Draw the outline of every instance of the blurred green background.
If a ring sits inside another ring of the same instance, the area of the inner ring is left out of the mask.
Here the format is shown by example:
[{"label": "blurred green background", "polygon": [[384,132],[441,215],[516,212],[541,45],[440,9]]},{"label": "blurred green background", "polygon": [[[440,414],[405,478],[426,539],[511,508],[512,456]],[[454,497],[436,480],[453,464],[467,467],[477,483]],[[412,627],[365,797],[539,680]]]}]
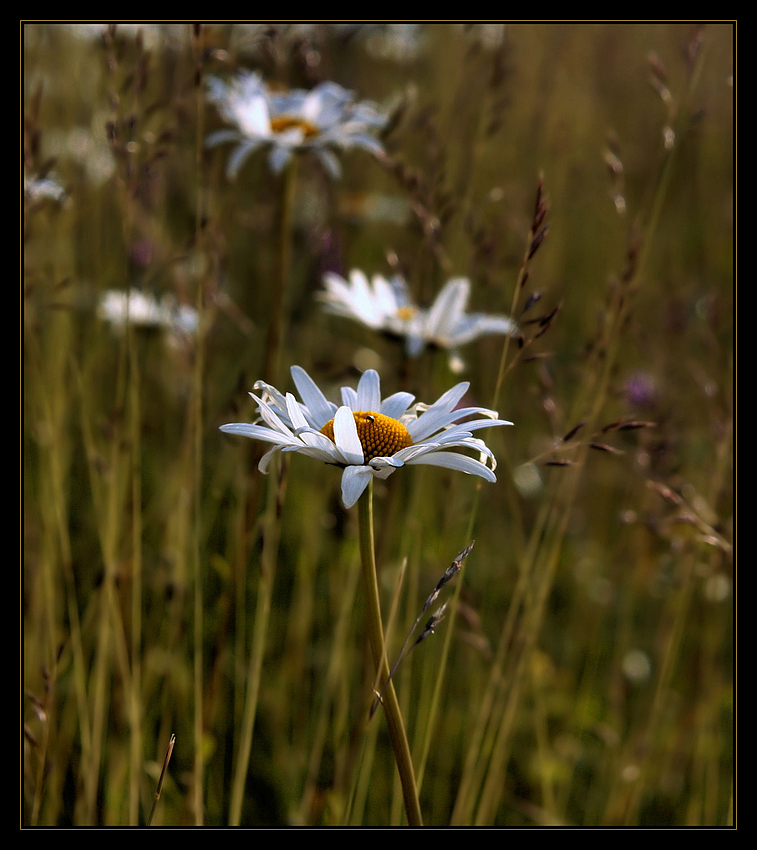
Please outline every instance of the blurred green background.
[{"label": "blurred green background", "polygon": [[[394,611],[388,654],[394,657],[429,593],[459,550],[477,541],[453,590],[454,610],[399,670],[397,681],[427,825],[727,825],[733,823],[733,398],[734,26],[675,24],[424,24],[27,25],[22,26],[24,138],[23,279],[23,824],[33,826],[146,824],[171,733],[177,738],[152,824],[273,826],[403,823],[402,806],[383,716],[367,721],[373,674],[364,634],[354,513],[340,507],[338,472],[295,455],[281,474],[259,475],[260,445],[221,434],[217,426],[255,416],[248,394],[257,378],[292,391],[289,366],[301,364],[333,400],[369,366],[380,370],[384,395],[406,389],[428,404],[459,380],[469,380],[471,398],[516,424],[482,435],[499,460],[496,485],[437,468],[413,467],[377,484],[375,516],[383,611]],[[263,374],[280,251],[281,183],[261,154],[250,157],[233,183],[224,176],[229,148],[204,149],[204,136],[223,125],[204,95],[204,77],[257,68],[268,83],[297,88],[330,79],[393,112],[382,163],[361,150],[343,154],[341,179],[333,182],[306,156],[297,165],[282,344],[274,374]],[[462,350],[464,373],[452,373],[445,351],[408,361],[401,344],[322,311],[315,298],[325,272],[354,269],[385,275],[401,270],[417,300],[427,304],[452,275],[471,278],[471,310],[515,314],[523,323],[524,347],[486,336]],[[107,290],[131,291],[198,311],[198,330],[104,322],[97,307]],[[532,259],[523,265],[540,180],[549,232]]]}]

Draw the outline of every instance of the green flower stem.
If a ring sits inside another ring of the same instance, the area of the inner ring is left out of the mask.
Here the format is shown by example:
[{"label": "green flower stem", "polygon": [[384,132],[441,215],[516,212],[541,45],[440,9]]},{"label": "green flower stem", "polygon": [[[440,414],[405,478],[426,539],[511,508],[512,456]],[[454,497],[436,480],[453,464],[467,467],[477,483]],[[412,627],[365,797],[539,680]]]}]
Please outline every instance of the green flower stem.
[{"label": "green flower stem", "polygon": [[[373,509],[373,481],[358,502],[360,549],[366,600],[367,626],[370,642],[376,668],[380,673],[378,688],[380,692],[389,675],[389,667],[385,651],[374,550]],[[411,755],[398,702],[393,684],[389,682],[383,695],[383,703],[397,766],[399,772],[408,822],[412,826],[422,826],[422,819]]]},{"label": "green flower stem", "polygon": [[281,350],[285,332],[286,299],[291,266],[291,252],[293,233],[293,222],[297,165],[296,157],[292,157],[281,178],[280,216],[279,220],[277,264],[274,284],[271,291],[272,300],[270,308],[270,317],[264,355],[263,372],[271,382],[275,382],[278,377]]}]

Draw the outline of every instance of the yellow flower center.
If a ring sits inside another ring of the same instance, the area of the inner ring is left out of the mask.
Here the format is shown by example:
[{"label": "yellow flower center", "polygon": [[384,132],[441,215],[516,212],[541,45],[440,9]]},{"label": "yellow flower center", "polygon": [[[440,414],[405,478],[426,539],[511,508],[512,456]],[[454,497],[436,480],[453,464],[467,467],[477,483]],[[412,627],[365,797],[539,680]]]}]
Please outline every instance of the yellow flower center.
[{"label": "yellow flower center", "polygon": [[319,129],[317,127],[303,119],[293,116],[281,115],[271,119],[271,128],[274,133],[282,133],[294,127],[299,127],[307,138],[313,137],[319,133]]},{"label": "yellow flower center", "polygon": [[[406,428],[397,420],[382,414],[369,411],[358,411],[353,413],[359,438],[363,449],[364,464],[375,458],[392,456],[400,450],[414,444]],[[330,419],[321,429],[321,433],[334,442],[334,420]]]},{"label": "yellow flower center", "polygon": [[398,308],[396,312],[396,316],[403,321],[408,321],[415,317],[417,310],[414,306],[404,306]]}]

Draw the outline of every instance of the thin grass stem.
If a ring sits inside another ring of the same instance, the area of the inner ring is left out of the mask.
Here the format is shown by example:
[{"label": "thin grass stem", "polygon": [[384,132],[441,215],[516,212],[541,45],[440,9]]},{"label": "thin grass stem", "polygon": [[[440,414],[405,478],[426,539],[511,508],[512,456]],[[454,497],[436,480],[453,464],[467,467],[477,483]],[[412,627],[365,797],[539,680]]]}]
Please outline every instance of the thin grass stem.
[{"label": "thin grass stem", "polygon": [[175,743],[175,736],[173,733],[170,738],[166,753],[154,796],[153,804],[147,820],[147,827],[151,826],[152,822],[158,802],[161,796],[164,781]]},{"label": "thin grass stem", "polygon": [[[190,560],[193,570],[193,681],[194,731],[194,765],[193,804],[196,825],[200,826],[204,824],[203,779],[205,770],[204,759],[204,699],[204,656],[203,652],[204,624],[203,576],[201,570],[201,559],[203,471],[203,385],[205,366],[205,348],[202,324],[204,309],[204,280],[202,276],[197,282],[195,297],[199,331],[197,335],[192,380],[193,431],[192,466],[193,519],[190,544],[191,550]],[[197,75],[195,90],[197,113],[197,120],[195,136],[195,154],[198,174],[200,174],[201,157],[205,115],[201,73]],[[203,198],[199,186],[195,204],[195,237],[198,251],[201,246],[202,232]]]},{"label": "thin grass stem", "polygon": [[281,514],[286,486],[287,459],[279,459],[279,470],[271,474],[265,520],[263,530],[263,545],[261,557],[261,567],[252,644],[245,683],[247,688],[241,736],[233,778],[229,822],[231,826],[240,825],[245,786],[252,748],[254,726],[258,703],[262,668],[268,630],[281,529]]}]

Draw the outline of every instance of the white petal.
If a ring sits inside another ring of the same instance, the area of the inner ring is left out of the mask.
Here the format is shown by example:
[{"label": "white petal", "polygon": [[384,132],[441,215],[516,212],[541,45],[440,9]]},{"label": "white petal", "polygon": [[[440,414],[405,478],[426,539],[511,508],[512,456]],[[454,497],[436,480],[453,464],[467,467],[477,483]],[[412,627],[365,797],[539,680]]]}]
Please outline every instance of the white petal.
[{"label": "white petal", "polygon": [[408,356],[413,357],[419,356],[425,344],[424,339],[419,335],[415,334],[413,335],[409,335],[406,340],[406,349]]},{"label": "white petal", "polygon": [[258,410],[261,416],[269,427],[285,435],[292,436],[290,428],[271,406],[250,393],[258,404]]},{"label": "white petal", "polygon": [[385,279],[379,275],[373,276],[373,286],[375,301],[376,305],[383,316],[394,313],[400,305],[397,299],[397,290]]},{"label": "white petal", "polygon": [[456,421],[472,415],[482,415],[488,418],[489,421],[498,419],[498,415],[497,411],[481,407],[469,407],[465,408],[456,408],[451,411],[451,415],[453,415]]},{"label": "white petal", "polygon": [[447,452],[434,452],[406,461],[407,465],[422,464],[431,465],[448,468],[479,476],[491,482],[496,482],[496,476],[487,466],[475,459],[459,453]]},{"label": "white petal", "polygon": [[328,310],[335,313],[349,318],[356,319],[373,328],[380,328],[386,312],[378,302],[376,297],[369,289],[367,281],[361,274],[353,275],[352,286],[337,274],[327,272],[324,276],[325,292],[320,294],[325,303]]},{"label": "white petal", "polygon": [[238,130],[224,129],[212,133],[207,136],[204,143],[206,147],[210,148],[219,144],[232,141],[242,141],[242,136]]},{"label": "white petal", "polygon": [[426,315],[426,323],[425,330],[427,338],[431,339],[447,337],[464,313],[469,298],[470,282],[464,278],[456,278],[449,280],[440,292]]},{"label": "white petal", "polygon": [[292,444],[297,440],[291,435],[287,438],[286,434],[274,429],[263,426],[245,423],[234,423],[221,426],[220,430],[225,433],[243,436],[268,442],[284,445]]},{"label": "white petal", "polygon": [[352,296],[355,300],[355,303],[359,304],[362,310],[369,308],[372,302],[369,283],[366,275],[361,270],[355,269],[350,272],[349,278],[352,289]]},{"label": "white petal", "polygon": [[372,470],[370,466],[349,466],[343,472],[341,485],[342,493],[342,497],[345,507],[350,508],[355,504],[364,491],[370,481]]},{"label": "white petal", "polygon": [[408,452],[410,456],[415,456],[420,452],[430,448],[435,449],[459,444],[466,445],[463,441],[472,439],[472,432],[456,428],[445,431],[419,443],[401,450],[403,452]]},{"label": "white petal", "polygon": [[270,123],[267,105],[264,96],[256,96],[243,103],[238,103],[235,111],[238,124],[243,133],[251,137],[260,136],[268,137],[270,133]]},{"label": "white petal", "polygon": [[446,392],[432,405],[428,408],[428,412],[437,410],[451,411],[468,390],[470,384],[466,381],[458,384]]},{"label": "white petal", "polygon": [[[269,403],[273,402],[274,406],[280,414],[286,412],[286,403],[285,396],[278,390],[264,381],[259,380],[254,383],[254,389],[259,392],[263,390],[260,396],[264,402]],[[252,393],[248,394],[254,399],[257,397]]]},{"label": "white petal", "polygon": [[311,416],[312,424],[318,429],[322,428],[334,415],[336,410],[336,405],[328,401],[322,392],[304,369],[298,366],[293,366],[290,371],[296,387]]},{"label": "white petal", "polygon": [[488,334],[517,335],[518,327],[514,321],[505,316],[478,314],[472,314],[460,318],[456,325],[448,330],[448,334],[444,342],[446,346],[464,345],[472,341],[479,336]]},{"label": "white petal", "polygon": [[335,445],[328,440],[328,446],[310,445],[290,446],[282,448],[282,451],[292,452],[296,452],[324,463],[336,465],[344,465],[344,460],[341,454]]},{"label": "white petal", "polygon": [[334,418],[334,442],[348,464],[353,465],[362,465],[364,461],[363,448],[358,436],[355,420],[352,412],[347,406],[338,408]]},{"label": "white petal", "polygon": [[282,145],[279,139],[279,144],[272,146],[269,155],[269,164],[272,170],[275,174],[279,174],[284,168],[292,155],[291,149]]},{"label": "white petal", "polygon": [[371,464],[369,467],[372,471],[374,476],[382,480],[387,478],[398,468],[404,464],[394,465],[388,465],[384,466]]},{"label": "white petal", "polygon": [[380,381],[378,373],[374,369],[369,369],[364,372],[359,381],[357,391],[357,402],[359,406],[358,410],[379,412],[381,405],[380,388]]},{"label": "white petal", "polygon": [[415,460],[423,455],[447,450],[456,447],[470,449],[479,454],[479,461],[486,465],[484,458],[489,457],[492,462],[492,470],[497,465],[493,453],[482,440],[474,438],[469,433],[460,435],[455,440],[447,440],[411,447],[401,450],[401,457],[408,463]]},{"label": "white petal", "polygon": [[276,453],[279,449],[278,446],[271,449],[263,455],[259,462],[258,467],[259,471],[264,474],[267,474],[270,463],[272,459]]},{"label": "white petal", "polygon": [[326,294],[332,295],[341,301],[349,302],[349,289],[345,280],[339,275],[334,272],[325,272],[322,279],[326,290]]},{"label": "white petal", "polygon": [[323,95],[317,86],[307,94],[301,106],[301,116],[312,123],[315,123],[322,109],[323,103]]},{"label": "white petal", "polygon": [[338,157],[330,150],[320,146],[317,152],[317,156],[325,168],[332,178],[337,179],[341,176],[341,166]]},{"label": "white petal", "polygon": [[475,421],[460,423],[468,430],[476,430],[487,427],[506,426],[511,426],[515,423],[507,420],[492,419],[494,420],[484,419]]},{"label": "white petal", "polygon": [[308,427],[308,423],[300,407],[291,393],[286,393],[286,403],[287,411],[293,430],[295,430]]},{"label": "white petal", "polygon": [[423,412],[419,418],[407,426],[414,443],[418,442],[443,427],[437,423],[444,421],[465,393],[469,386],[469,382],[462,382],[443,394],[440,399]]},{"label": "white petal", "polygon": [[354,389],[347,387],[342,387],[341,390],[342,405],[348,407],[352,410],[357,411],[361,409],[358,405],[358,396]]},{"label": "white petal", "polygon": [[296,435],[302,442],[303,446],[298,449],[303,453],[327,463],[331,463],[344,464],[345,460],[342,454],[333,442],[327,437],[321,433],[310,428],[306,427],[297,431]]},{"label": "white petal", "polygon": [[227,163],[226,173],[228,178],[232,179],[236,176],[247,157],[261,145],[258,139],[252,139],[254,140],[244,141],[232,152]]},{"label": "white petal", "polygon": [[399,420],[414,400],[414,396],[409,393],[403,392],[398,392],[384,400],[381,404],[379,412],[392,418]]},{"label": "white petal", "polygon": [[421,442],[428,440],[435,442],[443,436],[439,432],[443,429],[443,434],[448,438],[457,434],[462,431],[470,431],[503,425],[512,425],[512,422],[491,418],[464,421],[457,423],[457,419],[479,409],[462,410],[455,410],[445,416],[441,415],[437,418],[435,431],[423,438],[414,441]]},{"label": "white petal", "polygon": [[404,466],[405,462],[403,458],[396,454],[389,457],[378,457],[371,460],[369,464],[371,467],[379,472],[381,478],[386,476],[380,474],[382,470],[389,469],[389,472],[393,471],[398,468]]}]

